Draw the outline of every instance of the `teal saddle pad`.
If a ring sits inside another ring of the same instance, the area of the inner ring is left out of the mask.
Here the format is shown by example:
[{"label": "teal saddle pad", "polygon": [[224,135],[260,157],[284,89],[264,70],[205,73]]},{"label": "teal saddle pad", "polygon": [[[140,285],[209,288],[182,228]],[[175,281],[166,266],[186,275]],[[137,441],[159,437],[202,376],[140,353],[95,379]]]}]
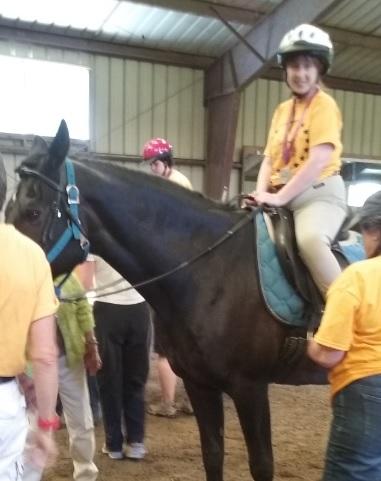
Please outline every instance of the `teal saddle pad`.
[{"label": "teal saddle pad", "polygon": [[[307,306],[305,301],[288,281],[279,262],[274,243],[270,237],[268,231],[262,212],[258,212],[254,218],[256,234],[256,245],[258,268],[259,281],[262,294],[265,304],[272,315],[282,322],[288,325],[298,327],[307,327],[308,317],[306,313]],[[341,254],[347,259],[348,263],[352,263],[356,261],[363,260],[365,256],[362,240],[360,234],[354,233],[353,240],[340,242],[339,247]]]}]

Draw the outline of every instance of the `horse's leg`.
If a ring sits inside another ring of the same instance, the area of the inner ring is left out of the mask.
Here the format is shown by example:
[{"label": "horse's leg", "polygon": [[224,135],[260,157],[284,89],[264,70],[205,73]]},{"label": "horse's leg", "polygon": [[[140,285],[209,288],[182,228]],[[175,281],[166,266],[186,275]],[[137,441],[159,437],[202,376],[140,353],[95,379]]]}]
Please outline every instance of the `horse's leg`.
[{"label": "horse's leg", "polygon": [[224,417],[222,395],[220,391],[200,386],[184,379],[184,384],[192,405],[199,429],[204,467],[206,472],[206,481],[223,481],[224,438]]},{"label": "horse's leg", "polygon": [[248,451],[250,471],[252,476],[255,481],[272,481],[274,472],[273,454],[271,440],[271,430],[270,413],[268,395],[268,384],[256,383],[239,379],[230,394],[236,407],[240,422],[244,435]]}]

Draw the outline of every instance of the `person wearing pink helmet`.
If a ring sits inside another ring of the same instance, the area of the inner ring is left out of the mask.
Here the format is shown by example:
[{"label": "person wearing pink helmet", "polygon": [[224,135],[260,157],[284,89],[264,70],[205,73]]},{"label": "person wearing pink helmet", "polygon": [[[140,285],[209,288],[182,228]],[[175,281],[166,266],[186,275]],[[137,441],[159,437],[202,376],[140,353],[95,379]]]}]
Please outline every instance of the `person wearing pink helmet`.
[{"label": "person wearing pink helmet", "polygon": [[[175,396],[177,380],[176,374],[172,370],[166,357],[159,338],[155,335],[155,344],[154,349],[158,356],[157,367],[162,399],[158,405],[150,405],[147,410],[149,414],[167,417],[173,417],[177,415],[178,409],[190,415],[193,412],[188,399],[181,404],[175,403]],[[153,138],[144,145],[142,154],[143,160],[149,163],[152,173],[158,176],[163,177],[188,189],[193,190],[192,184],[184,174],[174,168],[173,151],[173,146],[166,140],[162,138]]]},{"label": "person wearing pink helmet", "polygon": [[173,151],[173,147],[167,140],[160,138],[153,138],[144,145],[143,152],[143,160],[149,162],[150,167],[153,174],[166,178],[188,189],[193,190],[191,183],[184,174],[174,168]]}]

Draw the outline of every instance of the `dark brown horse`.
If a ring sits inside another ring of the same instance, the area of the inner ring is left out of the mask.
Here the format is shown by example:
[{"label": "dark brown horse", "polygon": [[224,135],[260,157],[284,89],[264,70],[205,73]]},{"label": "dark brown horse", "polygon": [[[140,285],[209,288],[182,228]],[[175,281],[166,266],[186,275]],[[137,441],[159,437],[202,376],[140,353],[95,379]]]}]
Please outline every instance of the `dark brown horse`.
[{"label": "dark brown horse", "polygon": [[[201,258],[168,276],[138,289],[156,311],[160,320],[155,327],[164,341],[166,353],[175,372],[182,377],[198,422],[207,481],[223,481],[224,433],[223,393],[227,393],[234,401],[247,445],[251,474],[256,481],[271,481],[273,477],[273,460],[268,393],[268,385],[272,382],[296,384],[325,382],[325,373],[316,368],[305,357],[291,372],[278,361],[284,338],[291,334],[291,329],[277,322],[265,308],[259,290],[257,275],[252,223],[244,220],[247,212],[235,211],[159,178],[104,163],[79,161],[73,163],[80,196],[79,215],[82,233],[89,239],[92,252],[102,257],[133,284],[143,281],[166,272],[204,251],[238,224],[236,232]],[[22,164],[17,194],[7,207],[7,220],[36,241],[48,252],[70,223],[77,226],[76,214],[67,205],[65,163],[69,147],[69,135],[64,121],[50,147],[40,138],[36,138],[31,153]],[[55,275],[70,270],[85,257],[79,240],[71,239],[51,265]]]}]

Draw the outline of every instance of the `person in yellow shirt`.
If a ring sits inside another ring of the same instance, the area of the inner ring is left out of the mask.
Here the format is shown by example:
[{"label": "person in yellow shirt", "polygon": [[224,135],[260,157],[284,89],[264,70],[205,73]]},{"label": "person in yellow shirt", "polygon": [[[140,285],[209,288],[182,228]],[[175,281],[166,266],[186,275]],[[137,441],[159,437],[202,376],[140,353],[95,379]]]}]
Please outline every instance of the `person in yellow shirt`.
[{"label": "person in yellow shirt", "polygon": [[[37,427],[30,439],[25,461],[40,469],[54,457],[56,449],[52,433],[58,426],[58,419],[55,413],[57,394],[57,350],[54,315],[58,306],[49,264],[42,249],[30,239],[20,233],[12,225],[0,224],[0,252],[1,258],[0,281],[0,480],[20,479],[24,464],[23,455],[26,439],[27,429],[26,402],[20,387],[35,395],[37,419]],[[2,159],[0,157],[0,210],[4,204],[6,189],[6,174]],[[28,382],[27,376],[23,374],[26,367],[26,356],[30,360],[34,373],[34,389]]]},{"label": "person in yellow shirt", "polygon": [[329,380],[331,386],[333,417],[327,451],[323,481],[381,481],[381,475],[381,191],[368,198],[360,212],[360,221],[367,259],[347,267],[331,286],[328,292],[326,308],[321,324],[313,340],[309,341],[307,351],[310,358],[320,365],[329,369]]},{"label": "person in yellow shirt", "polygon": [[332,43],[327,33],[311,25],[302,24],[286,34],[280,44],[278,51],[278,60],[285,72],[285,80],[292,93],[292,98],[280,104],[274,113],[262,164],[260,168],[255,191],[251,194],[257,203],[273,206],[286,206],[294,213],[296,239],[300,254],[324,298],[329,285],[340,273],[340,266],[331,252],[330,245],[337,234],[346,214],[346,203],[344,182],[339,174],[341,163],[342,144],[340,139],[342,126],[341,114],[333,98],[321,89],[321,78],[331,66],[333,55]]}]

